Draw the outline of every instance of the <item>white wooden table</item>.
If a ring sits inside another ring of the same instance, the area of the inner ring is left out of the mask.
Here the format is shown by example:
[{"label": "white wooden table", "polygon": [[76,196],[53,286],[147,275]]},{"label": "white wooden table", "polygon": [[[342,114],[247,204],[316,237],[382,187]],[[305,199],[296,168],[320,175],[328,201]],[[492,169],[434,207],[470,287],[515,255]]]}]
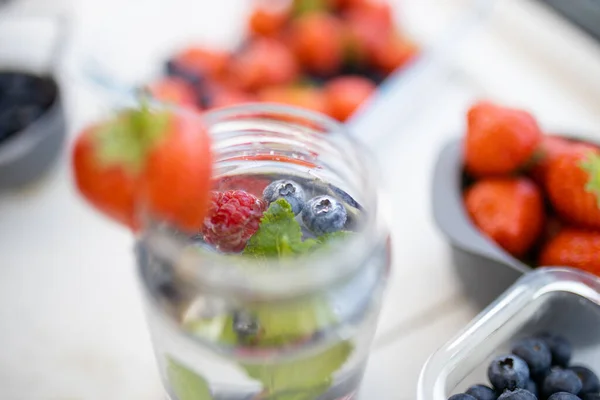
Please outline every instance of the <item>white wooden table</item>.
[{"label": "white wooden table", "polygon": [[[434,227],[429,207],[430,176],[437,151],[444,141],[461,133],[465,109],[476,97],[490,97],[533,110],[547,129],[600,134],[600,48],[558,19],[527,0],[502,0],[488,22],[468,38],[442,78],[443,85],[426,103],[416,108],[395,134],[375,146],[384,171],[395,171],[384,175],[393,206],[395,268],[360,398],[366,400],[389,400],[414,399],[418,373],[427,356],[459,330],[478,312],[462,294],[453,274],[445,241]],[[138,295],[131,239],[125,231],[96,214],[77,196],[72,186],[66,154],[42,182],[26,189],[0,197],[0,367],[0,400],[95,399],[159,400],[163,397]],[[85,118],[87,98],[83,88],[65,77],[73,133]],[[98,18],[91,0],[72,1],[80,26]],[[229,15],[220,11],[212,18],[200,17],[213,30]],[[36,5],[55,6],[60,0],[40,1]],[[423,25],[429,17],[422,13]]]}]

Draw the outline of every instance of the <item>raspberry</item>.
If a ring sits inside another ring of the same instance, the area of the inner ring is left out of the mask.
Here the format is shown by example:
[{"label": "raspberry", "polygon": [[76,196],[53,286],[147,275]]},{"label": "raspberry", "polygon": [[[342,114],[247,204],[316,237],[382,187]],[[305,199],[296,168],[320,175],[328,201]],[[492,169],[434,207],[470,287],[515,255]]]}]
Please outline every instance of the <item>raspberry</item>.
[{"label": "raspberry", "polygon": [[223,192],[212,192],[209,212],[204,222],[203,233],[205,242],[214,246],[221,251],[228,252],[239,252],[243,250],[247,242],[254,233],[258,230],[261,218],[266,208],[266,203],[257,197],[249,193],[242,190],[231,190]]}]

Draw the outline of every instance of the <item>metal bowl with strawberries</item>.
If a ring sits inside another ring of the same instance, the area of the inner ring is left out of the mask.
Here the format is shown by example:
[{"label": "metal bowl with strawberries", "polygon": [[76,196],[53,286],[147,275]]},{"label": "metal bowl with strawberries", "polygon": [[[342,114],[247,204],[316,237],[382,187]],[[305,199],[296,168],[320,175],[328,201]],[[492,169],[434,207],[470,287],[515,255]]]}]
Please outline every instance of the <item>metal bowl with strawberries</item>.
[{"label": "metal bowl with strawberries", "polygon": [[523,274],[538,266],[563,266],[577,268],[600,276],[600,150],[595,144],[568,137],[549,135],[542,132],[534,116],[526,111],[502,106],[488,102],[478,102],[471,107],[467,115],[467,129],[465,135],[446,144],[441,151],[435,169],[433,183],[433,213],[437,226],[450,241],[454,266],[468,294],[480,305],[487,305]]}]

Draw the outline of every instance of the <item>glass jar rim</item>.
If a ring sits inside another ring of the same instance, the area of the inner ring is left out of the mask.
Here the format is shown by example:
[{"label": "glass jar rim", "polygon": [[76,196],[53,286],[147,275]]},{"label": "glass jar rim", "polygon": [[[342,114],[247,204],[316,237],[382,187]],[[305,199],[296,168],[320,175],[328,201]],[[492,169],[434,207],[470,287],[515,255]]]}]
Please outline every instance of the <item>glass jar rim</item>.
[{"label": "glass jar rim", "polygon": [[385,207],[379,192],[378,173],[373,157],[358,140],[351,136],[342,124],[324,115],[312,111],[290,106],[270,103],[249,103],[209,111],[200,116],[215,138],[212,128],[228,118],[240,118],[256,116],[277,116],[298,118],[327,129],[323,137],[327,141],[327,135],[333,135],[348,146],[349,156],[362,171],[369,212],[364,214],[363,228],[335,246],[330,246],[327,250],[288,259],[261,260],[259,268],[255,268],[258,264],[255,260],[244,257],[233,258],[229,255],[199,251],[198,247],[190,246],[188,238],[179,237],[156,227],[151,224],[142,230],[140,239],[150,248],[150,252],[156,252],[164,259],[176,266],[178,271],[188,283],[199,286],[204,290],[231,291],[239,295],[267,297],[288,297],[317,290],[341,280],[358,270],[385,241],[385,226],[380,208]]}]

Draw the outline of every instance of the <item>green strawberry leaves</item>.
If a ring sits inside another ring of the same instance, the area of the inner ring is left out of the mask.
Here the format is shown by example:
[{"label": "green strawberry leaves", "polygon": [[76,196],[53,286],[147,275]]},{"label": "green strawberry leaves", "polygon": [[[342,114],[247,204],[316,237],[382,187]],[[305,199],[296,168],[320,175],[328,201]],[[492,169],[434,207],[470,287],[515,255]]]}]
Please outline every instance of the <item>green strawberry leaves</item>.
[{"label": "green strawberry leaves", "polygon": [[332,376],[347,360],[353,349],[352,345],[347,341],[342,341],[325,350],[308,357],[273,364],[243,365],[249,376],[259,381],[264,385],[266,394],[280,400],[313,400],[328,389],[332,383]]},{"label": "green strawberry leaves", "polygon": [[592,153],[581,162],[580,166],[588,173],[589,177],[588,183],[585,188],[587,192],[591,193],[595,195],[598,203],[598,207],[600,208],[600,157]]},{"label": "green strawberry leaves", "polygon": [[94,134],[96,148],[99,161],[105,165],[118,165],[133,173],[138,172],[142,167],[149,151],[164,134],[168,125],[169,115],[165,112],[155,112],[143,105],[138,109],[133,109],[122,112],[109,121],[98,127]]},{"label": "green strawberry leaves", "polygon": [[213,400],[213,398],[208,384],[205,379],[186,367],[171,358],[167,358],[167,376],[172,389],[178,400]]}]

